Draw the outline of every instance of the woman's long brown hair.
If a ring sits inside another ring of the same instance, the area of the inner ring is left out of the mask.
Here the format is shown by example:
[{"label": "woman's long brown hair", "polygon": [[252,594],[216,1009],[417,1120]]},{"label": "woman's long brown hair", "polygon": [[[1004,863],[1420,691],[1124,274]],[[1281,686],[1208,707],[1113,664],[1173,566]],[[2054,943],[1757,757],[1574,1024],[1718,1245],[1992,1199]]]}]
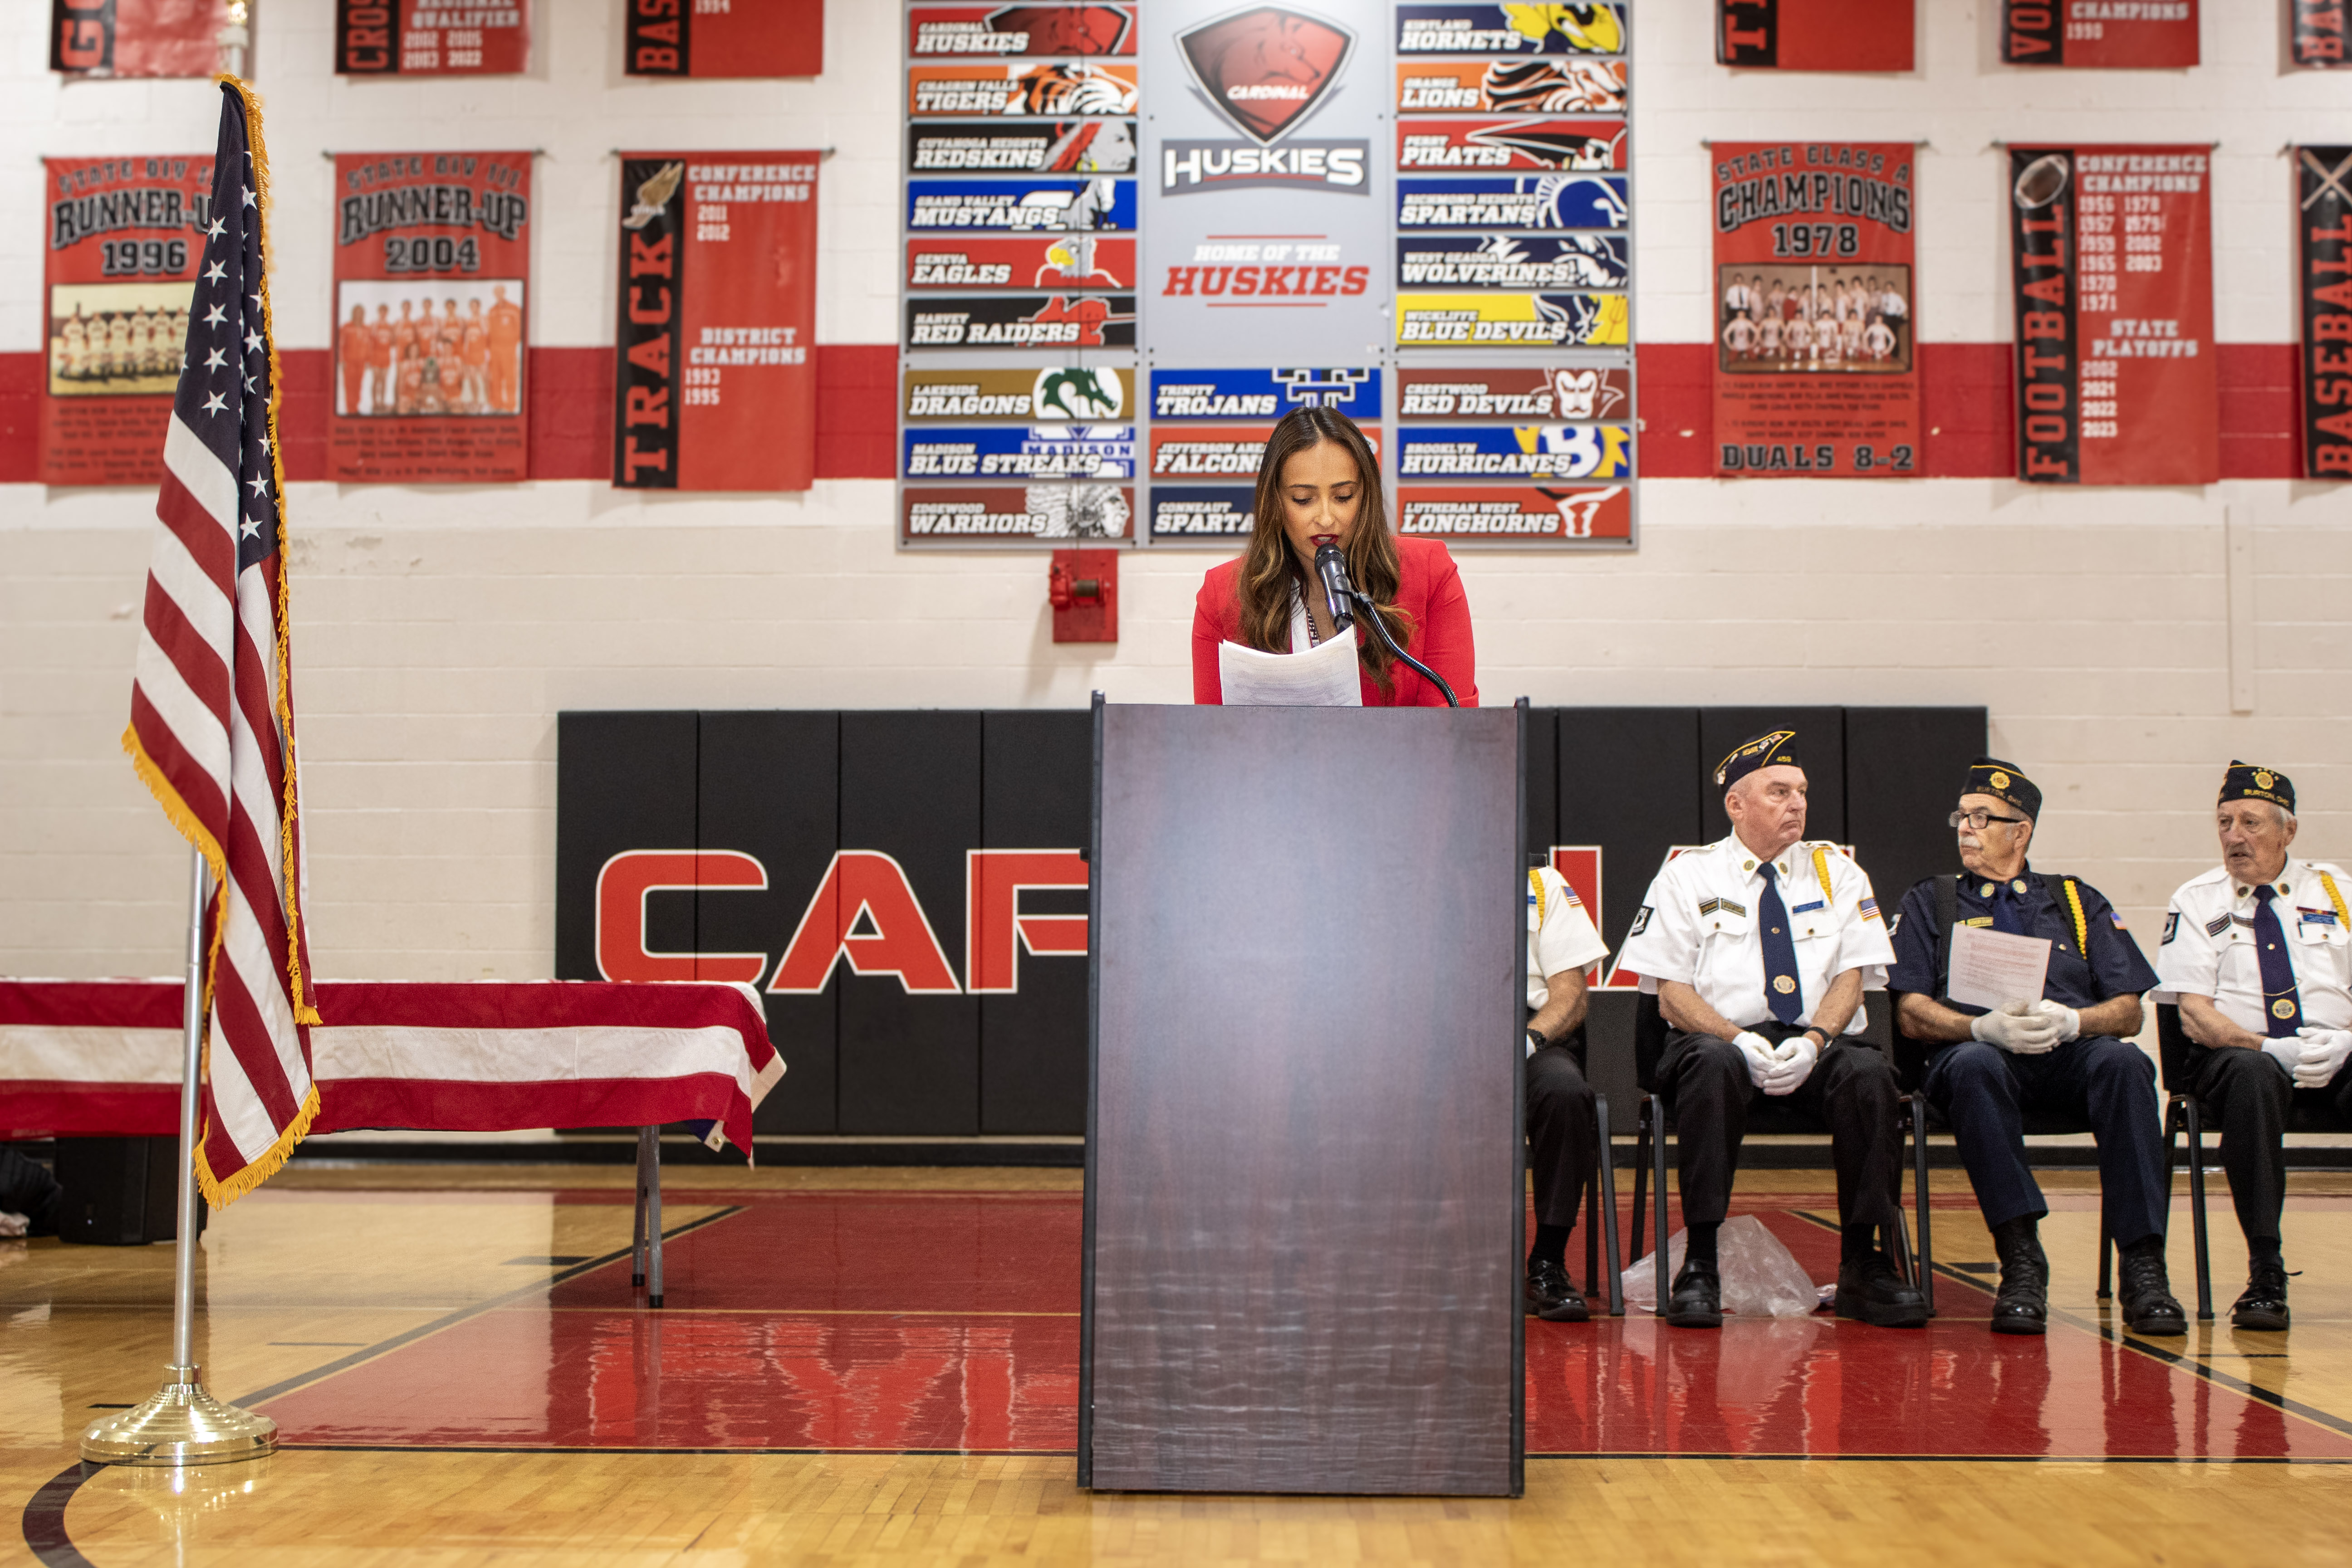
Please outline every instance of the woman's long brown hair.
[{"label": "woman's long brown hair", "polygon": [[[1399,556],[1384,509],[1378,461],[1359,427],[1344,414],[1320,406],[1297,408],[1278,422],[1266,444],[1256,480],[1253,530],[1239,573],[1240,630],[1246,644],[1265,652],[1287,652],[1294,583],[1301,593],[1320,591],[1290,546],[1283,524],[1282,472],[1289,457],[1328,441],[1347,448],[1355,460],[1360,481],[1357,517],[1343,550],[1350,580],[1371,600],[1400,646],[1411,636],[1412,621],[1394,602],[1400,578]],[[1390,686],[1391,657],[1383,641],[1368,630],[1359,639],[1359,658],[1384,690]]]}]

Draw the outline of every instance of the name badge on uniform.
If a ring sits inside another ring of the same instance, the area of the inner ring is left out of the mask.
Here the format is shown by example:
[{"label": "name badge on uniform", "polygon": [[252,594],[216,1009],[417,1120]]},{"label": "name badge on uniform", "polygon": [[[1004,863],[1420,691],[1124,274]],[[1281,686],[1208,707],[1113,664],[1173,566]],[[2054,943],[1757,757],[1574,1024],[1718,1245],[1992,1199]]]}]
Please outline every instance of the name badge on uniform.
[{"label": "name badge on uniform", "polygon": [[1790,912],[1792,915],[1801,915],[1820,910],[1825,907],[1825,901],[1817,899],[1793,907]]}]

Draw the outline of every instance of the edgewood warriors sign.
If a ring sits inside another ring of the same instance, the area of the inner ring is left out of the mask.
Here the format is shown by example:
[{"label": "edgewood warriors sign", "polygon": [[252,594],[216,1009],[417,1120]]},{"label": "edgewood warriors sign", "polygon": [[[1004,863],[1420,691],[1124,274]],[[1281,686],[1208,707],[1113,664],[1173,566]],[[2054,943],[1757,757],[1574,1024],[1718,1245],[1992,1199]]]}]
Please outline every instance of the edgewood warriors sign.
[{"label": "edgewood warriors sign", "polygon": [[1903,72],[1913,68],[1915,22],[1911,0],[1717,0],[1717,60],[1723,66],[1746,68],[1777,68],[1813,71]]},{"label": "edgewood warriors sign", "polygon": [[2352,478],[2352,194],[2346,188],[2352,176],[2352,146],[2303,146],[2296,150],[2298,204],[2296,221],[2300,276],[2303,442],[2303,473],[2310,478]]}]

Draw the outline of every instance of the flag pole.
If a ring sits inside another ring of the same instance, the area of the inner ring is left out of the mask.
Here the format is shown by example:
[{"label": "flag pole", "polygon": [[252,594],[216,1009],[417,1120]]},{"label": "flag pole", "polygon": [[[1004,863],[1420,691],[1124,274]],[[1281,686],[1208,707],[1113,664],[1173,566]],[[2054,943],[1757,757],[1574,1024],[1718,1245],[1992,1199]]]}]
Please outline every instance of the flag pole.
[{"label": "flag pole", "polygon": [[204,914],[210,879],[203,852],[192,847],[188,936],[184,992],[184,1071],[180,1112],[173,1354],[163,1386],[138,1406],[91,1424],[81,1436],[80,1453],[85,1461],[146,1466],[184,1466],[222,1463],[265,1457],[275,1449],[278,1427],[273,1419],[215,1400],[202,1383],[194,1343],[194,1304],[200,1197],[195,1179],[204,1022]]}]

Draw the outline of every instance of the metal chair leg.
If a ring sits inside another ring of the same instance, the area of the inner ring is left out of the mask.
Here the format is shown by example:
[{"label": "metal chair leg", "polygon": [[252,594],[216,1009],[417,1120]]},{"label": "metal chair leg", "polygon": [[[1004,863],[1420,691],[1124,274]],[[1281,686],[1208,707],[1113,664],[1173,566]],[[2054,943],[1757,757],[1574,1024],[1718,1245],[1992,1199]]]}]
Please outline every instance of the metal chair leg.
[{"label": "metal chair leg", "polygon": [[1882,1244],[1890,1255],[1898,1277],[1906,1283],[1917,1284],[1917,1262],[1912,1249],[1907,1220],[1898,1200],[1891,1235],[1882,1235]]},{"label": "metal chair leg", "polygon": [[1596,1114],[1599,1154],[1599,1184],[1601,1199],[1601,1222],[1606,1245],[1609,1314],[1620,1318],[1624,1312],[1617,1223],[1617,1211],[1613,1171],[1613,1148],[1611,1137],[1607,1096],[1596,1094]]},{"label": "metal chair leg", "polygon": [[2190,1188],[2199,1322],[2213,1320],[2201,1137],[2201,1119],[2200,1103],[2191,1096],[2183,1102],[2190,1157]]},{"label": "metal chair leg", "polygon": [[[1599,1287],[1599,1230],[1600,1188],[1597,1172],[1588,1172],[1586,1186],[1586,1291],[1588,1294]],[[1596,1126],[1605,1126],[1605,1111],[1599,1105],[1603,1097],[1596,1094]],[[1605,1162],[1606,1156],[1604,1145],[1601,1161]]]},{"label": "metal chair leg", "polygon": [[642,1287],[646,1280],[646,1129],[641,1128],[636,1153],[636,1181],[631,1255],[632,1270],[631,1284],[633,1289]]},{"label": "metal chair leg", "polygon": [[1633,1184],[1631,1209],[1632,1232],[1626,1260],[1627,1268],[1644,1255],[1647,1218],[1646,1197],[1648,1180],[1651,1126],[1651,1100],[1644,1096],[1637,1112],[1636,1138],[1633,1166]]},{"label": "metal chair leg", "polygon": [[1931,1189],[1927,1142],[1927,1106],[1925,1092],[1916,1092],[1910,1097],[1914,1151],[1915,1201],[1918,1243],[1916,1271],[1930,1318],[1937,1315],[1931,1210]]},{"label": "metal chair leg", "polygon": [[2096,1297],[2100,1301],[2112,1299],[2113,1272],[2115,1253],[2109,1228],[2103,1207],[2099,1241],[2100,1254],[2099,1276]]},{"label": "metal chair leg", "polygon": [[1669,1296],[1666,1197],[1665,1192],[1665,1115],[1662,1096],[1651,1095],[1650,1103],[1654,1135],[1652,1145],[1652,1206],[1656,1241],[1653,1250],[1655,1270],[1657,1314],[1663,1318]]},{"label": "metal chair leg", "polygon": [[648,1241],[648,1305],[656,1309],[662,1307],[664,1297],[663,1270],[662,1203],[657,1126],[643,1130],[646,1153]]}]

